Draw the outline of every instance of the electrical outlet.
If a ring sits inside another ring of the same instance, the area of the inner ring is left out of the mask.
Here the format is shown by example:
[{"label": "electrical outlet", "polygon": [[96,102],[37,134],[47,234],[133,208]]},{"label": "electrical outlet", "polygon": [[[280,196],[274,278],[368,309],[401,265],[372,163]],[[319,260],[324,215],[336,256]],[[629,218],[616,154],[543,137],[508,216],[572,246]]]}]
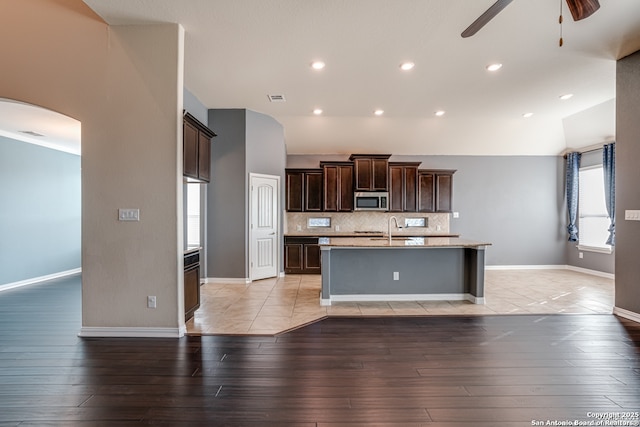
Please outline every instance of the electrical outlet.
[{"label": "electrical outlet", "polygon": [[578,254],[580,259],[583,259],[584,257],[584,256],[583,252],[579,252],[579,254]]},{"label": "electrical outlet", "polygon": [[453,218],[459,218],[459,212],[453,212]]},{"label": "electrical outlet", "polygon": [[147,307],[150,308],[155,308],[157,307],[156,302],[156,296],[148,296],[147,299]]},{"label": "electrical outlet", "polygon": [[335,231],[340,231],[340,226],[339,225],[335,225]]},{"label": "electrical outlet", "polygon": [[395,281],[399,280],[399,272],[393,272],[393,280]]}]

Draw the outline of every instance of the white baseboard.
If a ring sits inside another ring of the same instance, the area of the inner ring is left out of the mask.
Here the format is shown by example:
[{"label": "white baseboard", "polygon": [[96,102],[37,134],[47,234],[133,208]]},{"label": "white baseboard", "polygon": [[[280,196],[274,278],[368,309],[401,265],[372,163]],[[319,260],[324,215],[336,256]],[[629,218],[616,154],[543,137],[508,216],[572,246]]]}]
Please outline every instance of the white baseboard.
[{"label": "white baseboard", "polygon": [[76,275],[82,272],[82,268],[77,268],[75,269],[69,270],[42,276],[32,278],[16,282],[0,285],[0,292],[20,287],[44,282],[60,278]]},{"label": "white baseboard", "polygon": [[484,270],[568,270],[610,279],[616,279],[614,274],[568,265],[487,265]]},{"label": "white baseboard", "polygon": [[251,279],[249,278],[205,278],[204,281],[206,283],[232,284],[247,284],[251,283]]},{"label": "white baseboard", "polygon": [[486,265],[484,270],[562,270],[568,267],[565,265]]},{"label": "white baseboard", "polygon": [[640,323],[640,313],[636,313],[628,310],[617,307],[614,307],[613,312],[613,314],[635,322]]},{"label": "white baseboard", "polygon": [[321,299],[321,305],[329,305],[333,302],[390,302],[413,301],[470,301],[476,304],[485,304],[485,297],[476,297],[467,293],[465,294],[396,294],[356,295],[331,295],[329,299]]},{"label": "white baseboard", "polygon": [[80,337],[121,338],[125,337],[146,338],[179,338],[185,335],[186,329],[185,325],[178,328],[135,327],[82,327],[78,335]]},{"label": "white baseboard", "polygon": [[615,280],[615,275],[610,273],[602,272],[595,270],[587,269],[579,267],[573,266],[568,265],[567,268],[568,270],[596,276],[610,279]]}]

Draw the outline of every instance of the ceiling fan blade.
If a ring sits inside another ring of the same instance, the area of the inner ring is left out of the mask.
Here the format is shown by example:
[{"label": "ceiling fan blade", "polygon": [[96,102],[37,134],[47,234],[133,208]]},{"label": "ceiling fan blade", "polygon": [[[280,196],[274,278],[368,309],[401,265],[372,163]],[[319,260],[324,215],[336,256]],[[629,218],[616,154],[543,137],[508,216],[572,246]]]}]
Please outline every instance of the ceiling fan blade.
[{"label": "ceiling fan blade", "polygon": [[[464,38],[469,37],[473,35],[483,27],[501,11],[514,0],[497,0],[494,4],[481,15],[466,29],[460,34]],[[597,4],[597,0],[585,0],[588,1],[595,1]]]},{"label": "ceiling fan blade", "polygon": [[586,18],[592,15],[596,11],[600,8],[599,0],[566,0],[569,9],[575,22]]}]

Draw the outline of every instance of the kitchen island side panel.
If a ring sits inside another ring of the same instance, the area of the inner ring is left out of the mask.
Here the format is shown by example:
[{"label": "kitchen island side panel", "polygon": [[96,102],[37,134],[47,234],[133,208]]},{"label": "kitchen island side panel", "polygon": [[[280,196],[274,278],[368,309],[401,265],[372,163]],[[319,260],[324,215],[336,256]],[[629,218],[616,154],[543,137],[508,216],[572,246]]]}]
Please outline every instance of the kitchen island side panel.
[{"label": "kitchen island side panel", "polygon": [[[464,294],[470,292],[466,276],[465,248],[332,248],[328,251],[323,251],[323,276],[328,278],[327,283],[323,280],[323,298],[328,298],[324,295],[394,295],[421,294]],[[394,280],[394,272],[398,272],[398,280]]]}]

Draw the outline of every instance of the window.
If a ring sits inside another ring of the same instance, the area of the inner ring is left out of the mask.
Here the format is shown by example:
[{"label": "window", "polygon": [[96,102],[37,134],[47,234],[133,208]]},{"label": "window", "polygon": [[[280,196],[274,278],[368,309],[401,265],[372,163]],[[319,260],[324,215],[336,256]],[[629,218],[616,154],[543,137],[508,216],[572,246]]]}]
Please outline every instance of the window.
[{"label": "window", "polygon": [[201,209],[200,205],[201,197],[201,185],[197,184],[186,184],[187,194],[187,247],[196,247],[201,246],[200,241],[201,218],[200,215]]},{"label": "window", "polygon": [[606,208],[604,192],[604,187],[603,168],[601,164],[596,166],[584,167],[579,170],[579,221],[578,226],[579,234],[579,240],[578,249],[583,250],[607,253],[611,253],[611,246],[606,244],[609,235],[608,230],[610,222]]}]

